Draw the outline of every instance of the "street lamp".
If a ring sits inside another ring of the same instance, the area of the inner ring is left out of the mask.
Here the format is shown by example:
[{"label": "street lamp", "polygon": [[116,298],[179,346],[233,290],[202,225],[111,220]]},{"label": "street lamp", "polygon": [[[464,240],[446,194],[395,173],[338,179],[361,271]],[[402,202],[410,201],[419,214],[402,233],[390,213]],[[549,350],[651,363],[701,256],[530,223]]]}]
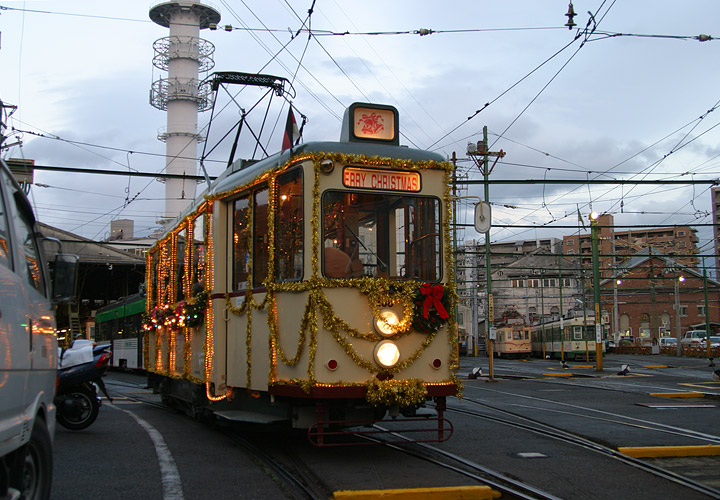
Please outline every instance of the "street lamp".
[{"label": "street lamp", "polygon": [[675,306],[674,304],[676,319],[676,335],[677,339],[676,354],[679,358],[681,355],[681,325],[680,314],[679,291],[679,284],[685,281],[684,276],[680,275],[674,282],[674,296]]},{"label": "street lamp", "polygon": [[600,281],[599,272],[599,250],[598,245],[599,241],[598,228],[598,222],[599,214],[595,212],[590,213],[591,231],[592,254],[593,274],[593,283],[594,305],[595,320],[596,340],[596,371],[603,371],[602,348],[602,325],[600,319],[600,292],[599,285]]}]

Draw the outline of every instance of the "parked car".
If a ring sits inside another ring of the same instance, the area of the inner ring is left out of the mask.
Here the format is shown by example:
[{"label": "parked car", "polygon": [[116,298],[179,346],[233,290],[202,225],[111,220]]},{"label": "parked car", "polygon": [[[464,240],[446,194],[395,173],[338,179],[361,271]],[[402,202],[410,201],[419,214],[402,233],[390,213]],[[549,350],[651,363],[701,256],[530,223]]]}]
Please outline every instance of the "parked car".
[{"label": "parked car", "polygon": [[707,336],[707,332],[704,330],[691,330],[686,332],[683,336],[681,340],[681,345],[686,346],[695,346],[699,344]]},{"label": "parked car", "polygon": [[[51,292],[50,281],[39,234],[30,204],[25,194],[14,179],[4,161],[0,160],[0,347],[1,351],[0,360],[0,498],[47,499],[50,495],[52,472],[52,448],[56,409],[53,401],[56,385],[58,352],[52,298],[69,298],[74,282],[68,284],[70,288],[62,291],[56,288]],[[76,260],[67,259],[72,268],[65,267],[64,255],[58,254],[54,269],[55,284],[75,276]]]},{"label": "parked car", "polygon": [[[720,347],[720,336],[710,336],[710,347],[713,348]],[[701,341],[700,345],[704,347],[707,347],[707,337]]]},{"label": "parked car", "polygon": [[673,337],[662,337],[659,339],[659,343],[660,347],[676,347],[677,345],[677,338]]}]

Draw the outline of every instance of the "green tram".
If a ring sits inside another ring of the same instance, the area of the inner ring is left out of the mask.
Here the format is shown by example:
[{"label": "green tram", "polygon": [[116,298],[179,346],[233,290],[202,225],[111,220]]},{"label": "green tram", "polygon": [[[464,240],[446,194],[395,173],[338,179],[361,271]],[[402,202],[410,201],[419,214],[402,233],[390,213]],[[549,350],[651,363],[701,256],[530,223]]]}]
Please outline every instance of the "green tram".
[{"label": "green tram", "polygon": [[[594,318],[575,317],[567,319],[564,318],[535,325],[531,327],[531,347],[533,356],[549,359],[576,360],[590,361],[595,359],[596,353],[596,339]],[[605,349],[603,344],[603,353]]]},{"label": "green tram", "polygon": [[124,369],[143,369],[143,340],[142,317],[146,307],[145,295],[135,294],[115,301],[99,309],[95,317],[95,342],[100,343],[110,343],[112,351],[112,366]]}]

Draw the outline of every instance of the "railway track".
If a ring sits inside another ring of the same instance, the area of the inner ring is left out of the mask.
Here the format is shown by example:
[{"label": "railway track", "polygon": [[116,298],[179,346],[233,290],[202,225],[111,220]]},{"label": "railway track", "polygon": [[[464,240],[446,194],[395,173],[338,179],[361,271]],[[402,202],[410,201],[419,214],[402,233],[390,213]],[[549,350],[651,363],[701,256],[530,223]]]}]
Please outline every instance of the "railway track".
[{"label": "railway track", "polygon": [[[562,500],[562,499],[540,489],[485,466],[452,453],[424,443],[412,443],[408,440],[408,446],[394,443],[384,443],[382,438],[370,438],[361,436],[365,439],[369,439],[417,459],[432,463],[444,469],[452,471],[500,491],[503,499],[536,500]],[[390,432],[390,434],[396,438],[407,440],[404,436]],[[385,432],[390,430],[379,426],[374,426]]]},{"label": "railway track", "polygon": [[[582,436],[564,430],[537,420],[466,397],[462,401],[474,404],[498,413],[503,416],[495,416],[464,409],[448,407],[447,411],[451,413],[460,414],[473,418],[482,419],[557,440],[595,452],[656,476],[707,495],[713,498],[720,498],[720,490],[639,459],[627,456],[615,449]],[[663,424],[581,407],[528,396],[522,397],[567,406],[594,412],[604,413],[632,421],[628,422],[617,419],[603,418],[614,424],[622,424],[685,437],[720,443],[720,438],[710,435],[689,430],[677,428]],[[572,415],[596,419],[601,417],[572,413]],[[515,419],[508,421],[508,417]]]}]

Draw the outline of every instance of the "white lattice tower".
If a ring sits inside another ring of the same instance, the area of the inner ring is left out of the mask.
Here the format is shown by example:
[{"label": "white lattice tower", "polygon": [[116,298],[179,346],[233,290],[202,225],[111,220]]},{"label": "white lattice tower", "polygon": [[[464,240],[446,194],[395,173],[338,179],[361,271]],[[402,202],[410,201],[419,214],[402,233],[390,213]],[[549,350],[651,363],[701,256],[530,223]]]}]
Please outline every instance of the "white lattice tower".
[{"label": "white lattice tower", "polygon": [[[158,133],[158,139],[166,143],[166,173],[180,175],[197,175],[197,143],[204,139],[198,135],[198,113],[211,107],[211,96],[209,85],[200,85],[200,73],[207,73],[214,65],[213,55],[214,49],[213,44],[198,37],[200,30],[216,25],[220,20],[220,13],[208,4],[191,0],[162,1],[151,7],[149,14],[152,21],[169,29],[169,36],[157,40],[153,45],[155,51],[153,66],[167,72],[167,77],[154,81],[150,93],[150,104],[156,108],[167,111],[166,127]],[[165,179],[165,218],[174,218],[182,212],[194,198],[196,183],[193,179]]]}]

